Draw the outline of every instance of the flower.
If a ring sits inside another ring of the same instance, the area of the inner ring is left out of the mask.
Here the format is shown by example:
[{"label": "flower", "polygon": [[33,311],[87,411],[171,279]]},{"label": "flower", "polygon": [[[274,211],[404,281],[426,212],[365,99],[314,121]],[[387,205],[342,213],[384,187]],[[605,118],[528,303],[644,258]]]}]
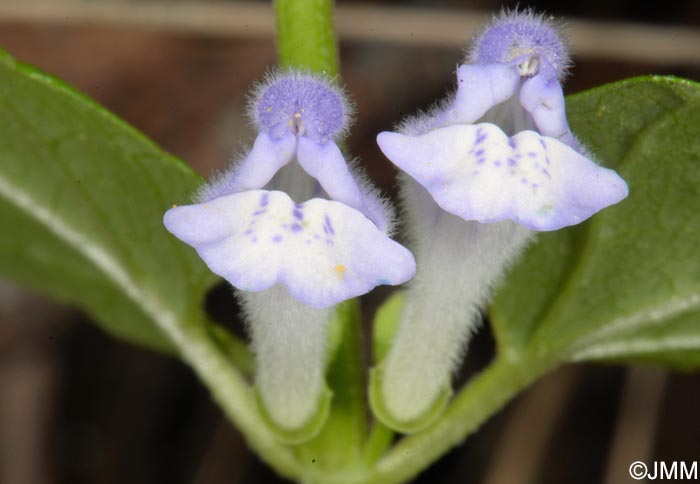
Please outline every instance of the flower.
[{"label": "flower", "polygon": [[405,122],[402,133],[381,133],[378,137],[379,146],[388,158],[427,189],[441,208],[465,220],[492,222],[509,219],[533,230],[546,231],[580,223],[601,209],[618,202],[627,196],[627,185],[614,171],[599,166],[582,151],[566,120],[564,98],[559,79],[564,76],[569,60],[565,47],[557,31],[542,18],[531,13],[503,14],[479,37],[471,54],[472,62],[457,69],[458,87],[455,97],[433,117]]},{"label": "flower", "polygon": [[[409,251],[388,237],[392,217],[384,203],[368,185],[359,183],[349,169],[334,139],[344,133],[347,128],[349,107],[341,92],[325,79],[307,74],[292,72],[273,76],[257,90],[251,113],[259,132],[249,154],[237,165],[200,190],[197,204],[173,208],[166,213],[164,223],[173,234],[196,249],[209,268],[243,291],[261,291],[281,282],[298,301],[317,308],[325,308],[365,293],[380,284],[400,284],[413,277],[414,261]],[[283,170],[295,160],[303,170],[300,183],[285,179]],[[294,201],[285,191],[303,199]],[[302,188],[315,179],[308,190]]]},{"label": "flower", "polygon": [[365,293],[381,284],[401,284],[413,276],[416,265],[411,252],[389,238],[392,222],[391,210],[367,183],[357,181],[335,141],[346,132],[350,109],[341,91],[323,77],[297,72],[274,74],[256,90],[249,112],[259,132],[249,153],[240,162],[200,190],[195,204],[171,208],[164,216],[165,227],[178,238],[195,248],[210,269],[237,288],[246,316],[256,362],[255,382],[261,411],[278,435],[291,443],[306,440],[319,431],[328,413],[331,398],[324,381],[327,347],[327,327],[334,314],[333,305]]},{"label": "flower", "polygon": [[467,342],[479,322],[480,311],[504,273],[532,239],[535,231],[549,231],[580,223],[602,209],[627,197],[627,184],[614,171],[597,165],[579,144],[568,126],[561,83],[570,62],[563,38],[550,22],[530,12],[513,12],[500,15],[477,37],[468,63],[457,68],[457,92],[429,114],[406,120],[398,132],[379,133],[377,141],[384,154],[409,176],[402,176],[402,194],[419,271],[407,292],[399,328],[388,355],[374,374],[372,400],[375,413],[389,426],[408,433],[421,429],[440,413],[450,393],[450,376],[462,359]]},{"label": "flower", "polygon": [[[207,201],[225,195],[253,189],[260,189],[267,185],[282,168],[296,160],[305,173],[316,180],[319,186],[300,198],[307,198],[320,194],[358,210],[375,223],[380,230],[387,232],[391,230],[391,214],[387,207],[368,184],[359,182],[350,170],[335,140],[346,134],[352,110],[342,91],[323,77],[293,71],[271,76],[257,88],[250,106],[250,115],[258,133],[251,151],[241,162],[200,192],[199,201]],[[282,190],[296,188],[288,184]]]}]

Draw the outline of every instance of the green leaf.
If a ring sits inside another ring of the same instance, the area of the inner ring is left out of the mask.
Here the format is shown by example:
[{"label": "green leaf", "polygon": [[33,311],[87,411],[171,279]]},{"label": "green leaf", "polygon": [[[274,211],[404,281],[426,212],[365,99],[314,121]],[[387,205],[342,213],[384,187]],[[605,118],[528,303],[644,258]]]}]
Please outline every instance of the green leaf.
[{"label": "green leaf", "polygon": [[161,223],[163,212],[173,204],[186,202],[201,180],[188,166],[163,152],[146,138],[102,108],[59,81],[0,53],[0,222],[4,230],[0,240],[0,274],[53,297],[83,307],[109,332],[132,342],[167,351],[176,350],[210,390],[213,397],[259,455],[287,477],[299,476],[302,472],[291,450],[281,445],[258,413],[253,392],[235,365],[250,373],[252,362],[244,346],[231,335],[205,321],[201,302],[205,291],[216,279],[191,249],[167,233]]},{"label": "green leaf", "polygon": [[164,351],[172,346],[154,323],[155,319],[201,322],[201,304],[204,291],[216,280],[192,250],[167,233],[162,224],[162,214],[173,204],[185,203],[201,180],[189,167],[164,152],[135,130],[98,105],[58,80],[17,62],[4,53],[0,57],[0,222],[4,232],[0,240],[0,274],[55,298],[85,308],[110,334]]},{"label": "green leaf", "polygon": [[630,186],[630,197],[618,205],[604,210],[580,226],[551,233],[540,234],[537,242],[512,272],[494,302],[491,315],[500,351],[511,360],[525,353],[560,360],[579,360],[644,361],[685,368],[700,367],[700,258],[697,254],[700,237],[700,126],[700,84],[671,78],[649,77],[619,82],[570,97],[567,102],[568,117],[574,132],[602,163],[617,170]]},{"label": "green leaf", "polygon": [[405,297],[401,291],[397,291],[388,298],[378,309],[373,320],[372,331],[372,360],[375,365],[382,361],[390,349],[391,343],[398,329],[399,320],[404,304]]}]

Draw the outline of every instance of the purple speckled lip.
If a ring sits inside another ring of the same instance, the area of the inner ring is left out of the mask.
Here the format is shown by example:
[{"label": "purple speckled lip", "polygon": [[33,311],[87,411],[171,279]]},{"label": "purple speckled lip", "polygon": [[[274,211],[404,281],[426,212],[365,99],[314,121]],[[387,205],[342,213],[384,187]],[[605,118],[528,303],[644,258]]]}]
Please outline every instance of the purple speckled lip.
[{"label": "purple speckled lip", "polygon": [[[228,280],[234,286],[244,290],[255,291],[264,290],[278,283],[284,284],[295,298],[313,307],[327,307],[367,292],[384,280],[389,284],[401,284],[411,278],[415,271],[415,262],[410,252],[392,240],[361,213],[339,202],[317,199],[310,200],[301,205],[295,203],[283,192],[254,190],[217,198],[206,203],[172,208],[165,214],[164,223],[168,230],[195,249],[212,271]],[[263,200],[265,200],[265,212],[254,216]],[[296,212],[303,212],[304,218],[303,225],[297,222]]]},{"label": "purple speckled lip", "polygon": [[[463,219],[487,223],[510,219],[533,230],[548,231],[580,223],[600,210],[625,198],[628,192],[626,183],[613,171],[600,166],[560,141],[542,136],[532,131],[524,131],[509,138],[496,125],[484,123],[476,125],[454,125],[440,128],[419,136],[411,136],[386,132],[377,137],[381,149],[392,162],[426,188],[436,202],[442,209]],[[484,151],[480,156],[473,149],[477,129],[488,134]],[[553,159],[552,172],[542,167],[549,158]],[[523,152],[528,155],[516,162],[517,155]],[[508,167],[502,162],[508,158]]]}]

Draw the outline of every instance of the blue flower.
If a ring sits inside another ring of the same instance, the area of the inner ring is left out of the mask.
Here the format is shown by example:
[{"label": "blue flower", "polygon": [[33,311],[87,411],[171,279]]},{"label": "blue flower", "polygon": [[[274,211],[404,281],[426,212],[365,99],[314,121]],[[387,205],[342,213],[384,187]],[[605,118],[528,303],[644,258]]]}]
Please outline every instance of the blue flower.
[{"label": "blue flower", "polygon": [[518,258],[537,231],[555,230],[582,222],[600,210],[624,199],[629,191],[625,182],[612,170],[597,165],[572,134],[565,115],[565,102],[560,83],[570,63],[566,47],[558,31],[542,17],[527,12],[502,14],[477,37],[468,63],[457,68],[457,91],[428,114],[405,120],[397,132],[383,132],[376,138],[383,153],[407,175],[401,175],[402,197],[408,219],[407,226],[418,268],[415,278],[408,288],[397,334],[385,359],[373,373],[371,402],[376,415],[395,430],[412,433],[428,425],[441,411],[451,393],[451,376],[462,361],[467,343],[479,323],[481,310],[508,267]]},{"label": "blue flower", "polygon": [[492,222],[509,219],[533,230],[554,230],[581,222],[600,210],[624,199],[628,193],[627,185],[615,172],[597,165],[581,147],[569,128],[565,113],[565,102],[560,82],[569,64],[566,48],[557,31],[541,17],[528,13],[502,15],[478,38],[471,53],[471,63],[459,67],[457,71],[458,85],[456,95],[430,116],[411,120],[405,123],[400,133],[381,133],[378,137],[379,146],[390,160],[428,190],[440,208],[465,220]]},{"label": "blue flower", "polygon": [[280,438],[293,443],[311,438],[321,428],[328,413],[330,393],[324,384],[328,342],[327,327],[333,316],[333,305],[368,292],[377,285],[404,283],[416,272],[413,254],[390,238],[392,216],[388,206],[366,182],[359,181],[349,168],[336,142],[347,130],[350,109],[341,91],[325,78],[291,71],[273,76],[257,89],[249,112],[259,132],[249,153],[237,164],[200,190],[196,204],[172,208],[165,214],[164,223],[169,232],[195,248],[210,269],[236,287],[244,309],[256,362],[255,382],[261,411]]},{"label": "blue flower", "polygon": [[[196,249],[209,268],[243,291],[261,291],[281,282],[295,298],[313,307],[324,308],[365,293],[380,284],[400,284],[411,278],[414,272],[414,260],[409,251],[389,238],[387,234],[391,229],[391,215],[385,204],[366,183],[359,182],[350,170],[335,140],[347,129],[349,108],[341,92],[324,78],[294,72],[270,77],[258,90],[251,107],[251,114],[259,132],[251,150],[241,162],[200,191],[197,204],[173,208],[166,213],[164,223],[173,234]],[[283,173],[283,167],[297,171]]]}]

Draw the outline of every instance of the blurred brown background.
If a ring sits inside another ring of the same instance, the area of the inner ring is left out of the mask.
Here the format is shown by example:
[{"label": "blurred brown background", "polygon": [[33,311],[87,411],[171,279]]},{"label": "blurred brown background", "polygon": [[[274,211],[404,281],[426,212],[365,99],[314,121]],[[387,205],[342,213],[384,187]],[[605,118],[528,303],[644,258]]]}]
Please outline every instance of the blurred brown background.
[{"label": "blurred brown background", "polygon": [[[78,310],[58,305],[8,283],[0,282],[0,484],[125,483],[251,484],[284,482],[249,453],[239,434],[226,421],[188,369],[173,359],[133,347],[103,335]],[[247,88],[275,63],[272,11],[266,3],[186,0],[176,1],[121,2],[116,0],[0,0],[0,45],[15,56],[63,79],[109,108],[206,176],[225,165],[234,153],[251,140],[252,133],[243,115]],[[421,483],[548,484],[632,483],[626,469],[633,460],[700,461],[700,377],[646,368],[627,369],[584,365],[566,368],[544,379],[509,405],[478,432],[415,481]],[[357,106],[357,120],[348,146],[382,190],[395,195],[394,171],[376,148],[373,137],[406,114],[428,106],[452,87],[454,70],[477,22],[514,3],[488,0],[378,1],[340,1],[337,20],[341,36],[342,75]],[[700,80],[700,1],[652,2],[625,0],[592,0],[568,3],[545,0],[518,2],[565,19],[576,47],[575,66],[565,89],[571,94],[603,83],[643,74],[672,74]],[[238,329],[237,309],[225,285],[213,290],[207,305],[217,319]],[[478,335],[465,368],[465,375],[486,364],[494,349],[487,326]],[[387,293],[378,290],[363,301],[368,314]]]}]

